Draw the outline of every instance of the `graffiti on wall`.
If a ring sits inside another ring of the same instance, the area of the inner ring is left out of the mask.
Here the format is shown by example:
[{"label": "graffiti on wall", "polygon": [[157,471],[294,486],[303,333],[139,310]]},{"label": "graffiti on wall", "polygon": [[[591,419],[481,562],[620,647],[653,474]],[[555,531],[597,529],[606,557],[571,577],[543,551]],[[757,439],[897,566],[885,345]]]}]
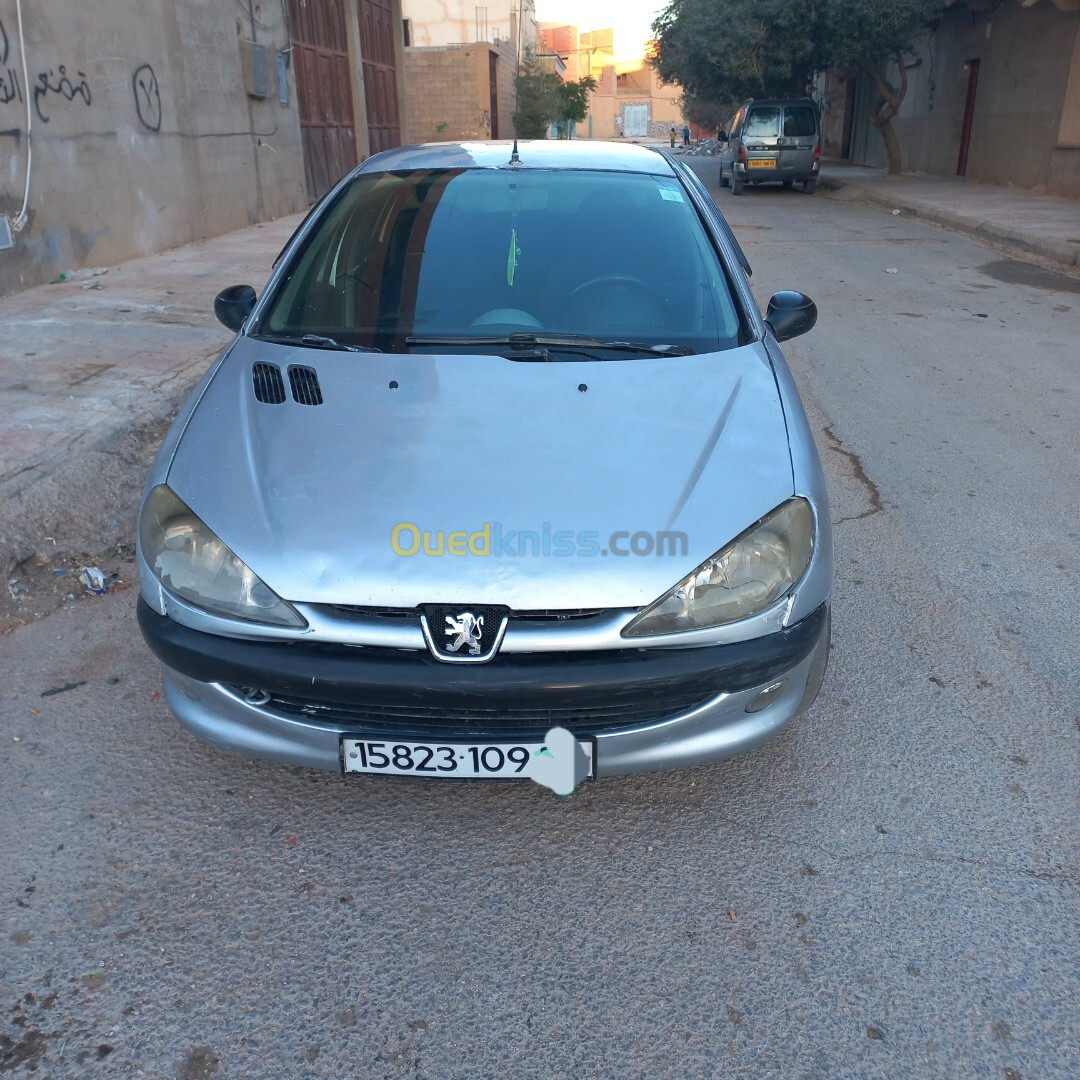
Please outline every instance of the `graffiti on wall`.
[{"label": "graffiti on wall", "polygon": [[[91,85],[85,72],[78,70],[72,78],[64,63],[37,73],[37,81],[31,86],[33,106],[41,123],[49,123],[53,104],[57,98],[66,103],[78,102],[90,108],[93,101]],[[162,120],[161,92],[156,74],[150,64],[142,63],[134,69],[131,79],[136,116],[144,130],[154,133],[160,132]],[[11,39],[3,22],[0,18],[0,106],[14,102],[23,103],[26,99],[19,72],[11,60]],[[18,136],[18,129],[11,129],[0,134]]]},{"label": "graffiti on wall", "polygon": [[132,81],[136,109],[139,120],[146,129],[155,133],[160,131],[162,116],[160,93],[155,72],[149,64],[142,64],[133,72]]},{"label": "graffiti on wall", "polygon": [[22,102],[24,98],[18,74],[14,67],[8,66],[10,51],[10,41],[2,20],[0,20],[0,105],[15,101]]},{"label": "graffiti on wall", "polygon": [[52,69],[38,73],[38,80],[34,88],[34,104],[39,120],[48,124],[50,117],[43,111],[42,102],[53,94],[71,103],[78,97],[89,107],[92,102],[91,91],[84,72],[78,71],[75,76],[80,80],[77,84],[67,75],[66,66],[62,64],[59,67],[59,75],[55,75]]}]

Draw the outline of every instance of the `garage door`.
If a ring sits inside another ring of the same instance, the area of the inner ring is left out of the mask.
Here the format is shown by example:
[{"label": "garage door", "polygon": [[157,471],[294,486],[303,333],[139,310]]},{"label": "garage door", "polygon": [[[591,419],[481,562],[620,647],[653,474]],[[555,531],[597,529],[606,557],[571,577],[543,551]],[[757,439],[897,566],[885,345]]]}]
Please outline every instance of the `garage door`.
[{"label": "garage door", "polygon": [[356,143],[344,5],[343,0],[289,0],[289,10],[293,60],[295,67],[308,199],[314,203],[342,176],[357,164]]},{"label": "garage door", "polygon": [[361,48],[370,151],[372,154],[401,145],[399,110],[397,91],[395,40],[400,31],[399,23],[394,19],[390,0],[360,0],[359,9]]},{"label": "garage door", "polygon": [[648,128],[648,105],[626,105],[624,109],[624,135],[629,137],[634,136],[646,136]]}]

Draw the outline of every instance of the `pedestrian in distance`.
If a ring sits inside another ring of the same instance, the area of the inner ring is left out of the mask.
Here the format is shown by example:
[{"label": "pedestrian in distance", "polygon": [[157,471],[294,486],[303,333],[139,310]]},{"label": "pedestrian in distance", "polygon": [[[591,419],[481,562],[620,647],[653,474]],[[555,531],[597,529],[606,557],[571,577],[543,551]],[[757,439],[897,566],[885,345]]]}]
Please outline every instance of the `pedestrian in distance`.
[{"label": "pedestrian in distance", "polygon": [[676,130],[673,125],[670,130],[670,144],[671,148],[675,148],[676,138]]},{"label": "pedestrian in distance", "polygon": [[688,148],[691,144],[690,135],[690,129],[688,125],[684,125],[683,132],[683,146]]}]

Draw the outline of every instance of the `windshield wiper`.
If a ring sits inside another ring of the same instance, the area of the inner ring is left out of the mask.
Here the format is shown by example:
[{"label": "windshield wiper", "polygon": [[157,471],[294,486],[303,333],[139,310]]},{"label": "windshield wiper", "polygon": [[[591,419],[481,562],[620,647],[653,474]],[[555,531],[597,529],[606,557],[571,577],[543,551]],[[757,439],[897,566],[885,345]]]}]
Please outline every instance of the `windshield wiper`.
[{"label": "windshield wiper", "polygon": [[382,353],[381,349],[340,343],[332,337],[310,333],[306,333],[299,337],[284,335],[261,335],[256,339],[276,344],[291,345],[301,345],[307,347],[343,351],[365,353]]},{"label": "windshield wiper", "polygon": [[406,345],[430,346],[447,345],[476,346],[508,346],[514,350],[528,351],[544,347],[581,350],[602,349],[637,353],[680,356],[693,354],[693,350],[683,346],[667,344],[651,344],[622,341],[606,341],[582,335],[555,335],[524,333],[515,333],[505,337],[444,336],[436,337],[415,336],[406,338]]}]

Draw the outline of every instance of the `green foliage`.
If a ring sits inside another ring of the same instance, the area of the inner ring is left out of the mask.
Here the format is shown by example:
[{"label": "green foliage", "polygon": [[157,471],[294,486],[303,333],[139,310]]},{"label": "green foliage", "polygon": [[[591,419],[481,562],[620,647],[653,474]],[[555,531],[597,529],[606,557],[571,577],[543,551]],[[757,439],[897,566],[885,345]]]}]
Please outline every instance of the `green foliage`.
[{"label": "green foliage", "polygon": [[598,85],[592,76],[587,76],[575,81],[561,82],[556,91],[556,112],[553,118],[560,138],[568,138],[572,124],[583,121],[588,113],[588,95]]},{"label": "green foliage", "polygon": [[738,106],[739,102],[718,102],[708,98],[700,98],[686,92],[683,97],[681,105],[682,114],[690,122],[698,125],[708,132],[715,132],[724,128]]},{"label": "green foliage", "polygon": [[583,121],[588,113],[588,95],[596,86],[596,81],[590,76],[571,82],[564,82],[556,74],[545,71],[531,52],[527,52],[517,80],[517,101],[516,120],[518,137],[525,139],[545,139],[551,125],[555,124],[560,138],[567,138],[573,123]]},{"label": "green foliage", "polygon": [[542,139],[546,137],[550,125],[557,115],[556,97],[561,81],[557,75],[543,70],[531,52],[527,52],[517,79],[516,108],[515,122],[518,136],[524,139]]},{"label": "green foliage", "polygon": [[[671,0],[652,25],[657,37],[657,55],[653,61],[663,81],[678,82],[698,109],[708,101],[723,109],[752,97],[788,97],[806,95],[814,72],[855,66],[872,78],[878,93],[870,118],[885,142],[891,172],[900,170],[899,146],[890,123],[906,93],[907,75],[901,60],[919,32],[944,12],[946,0]],[[893,87],[886,76],[890,62],[898,62],[899,86]]]},{"label": "green foliage", "polygon": [[653,24],[658,43],[655,64],[663,80],[678,83],[696,100],[710,100],[726,106],[756,96],[803,96],[816,68],[822,66],[825,0],[726,0],[722,5],[713,0],[672,0]]},{"label": "green foliage", "polygon": [[942,14],[945,6],[943,0],[827,0],[827,67],[845,67],[860,61],[874,63],[899,57],[910,48],[918,32]]}]

